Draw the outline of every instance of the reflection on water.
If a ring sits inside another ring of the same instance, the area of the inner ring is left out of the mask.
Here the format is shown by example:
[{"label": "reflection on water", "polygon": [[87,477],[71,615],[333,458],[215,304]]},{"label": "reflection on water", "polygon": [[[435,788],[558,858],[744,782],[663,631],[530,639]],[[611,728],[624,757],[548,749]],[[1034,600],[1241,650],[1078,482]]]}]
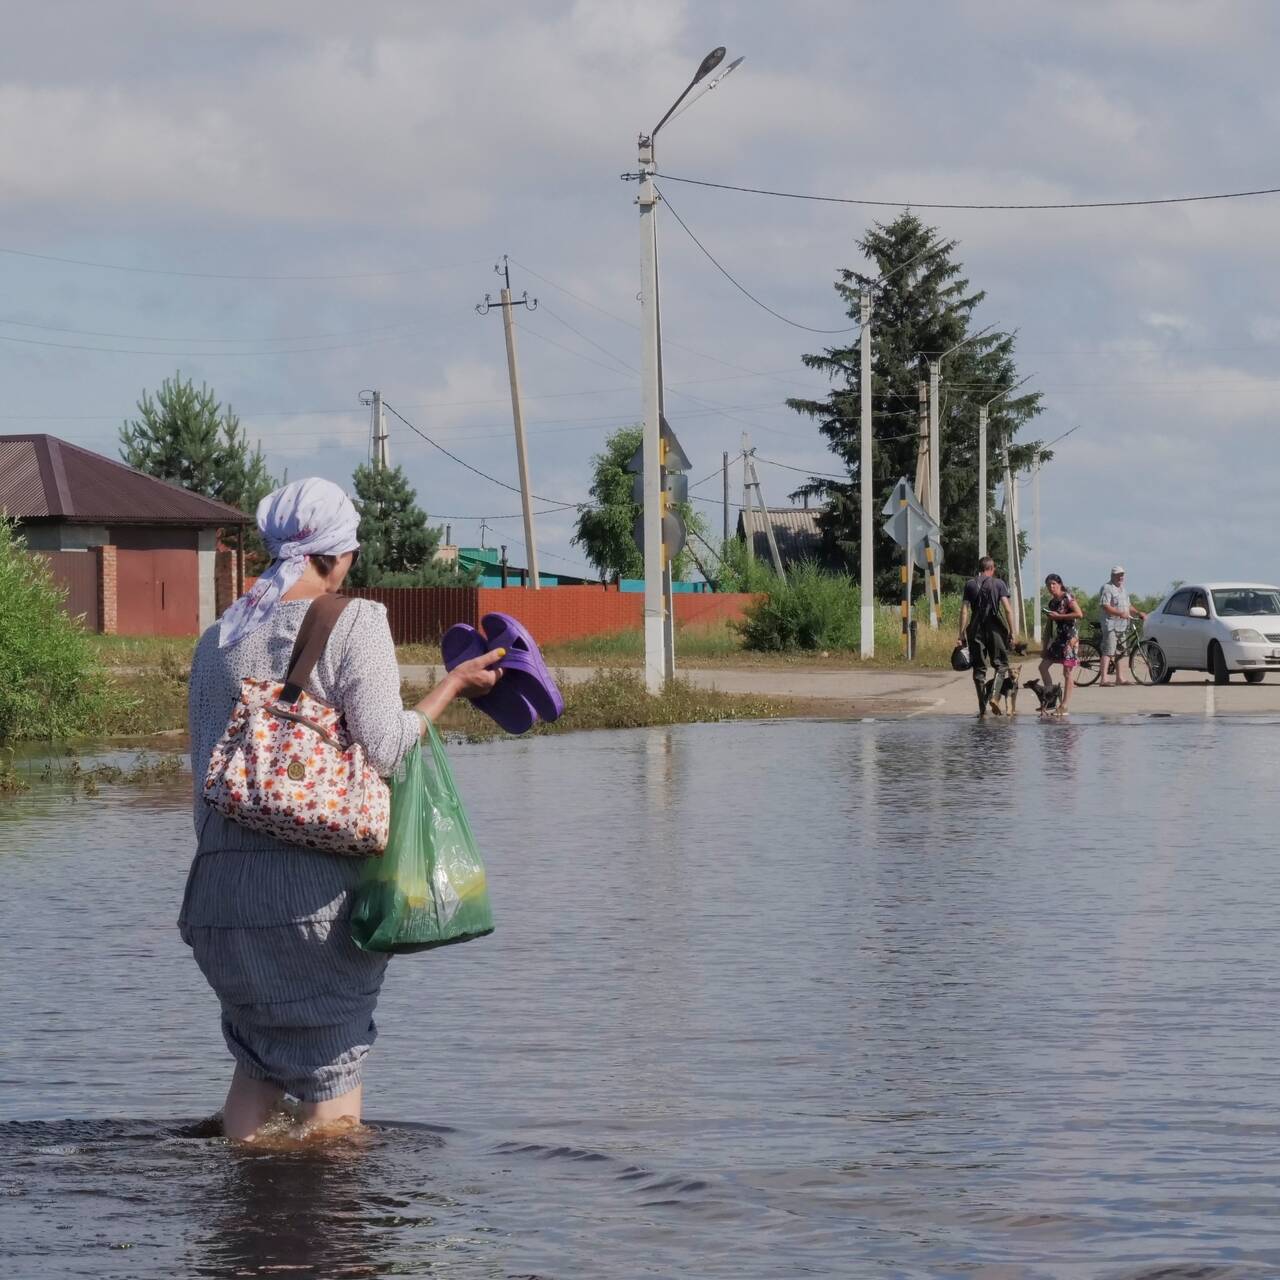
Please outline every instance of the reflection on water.
[{"label": "reflection on water", "polygon": [[185,788],[108,789],[95,801],[50,786],[0,808],[0,888],[13,909],[0,938],[0,997],[14,1029],[0,1048],[0,1261],[13,1276],[326,1275],[1193,1277],[1280,1275],[1275,1156],[1279,1047],[1272,1014],[1280,882],[1271,791],[1280,753],[1275,724],[1199,719],[1042,725],[1027,717],[1012,725],[954,721],[683,727],[454,749],[458,778],[489,860],[498,931],[489,939],[392,964],[366,1086],[374,1124],[361,1142],[270,1152],[233,1149],[180,1119],[216,1108],[229,1074],[214,1003],[172,927],[192,842]]}]

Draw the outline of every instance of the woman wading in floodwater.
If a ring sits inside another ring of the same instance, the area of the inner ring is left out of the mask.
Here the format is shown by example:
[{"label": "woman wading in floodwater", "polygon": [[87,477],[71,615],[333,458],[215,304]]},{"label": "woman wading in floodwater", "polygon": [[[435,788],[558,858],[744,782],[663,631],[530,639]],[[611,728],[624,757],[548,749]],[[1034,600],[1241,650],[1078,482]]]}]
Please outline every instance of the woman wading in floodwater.
[{"label": "woman wading in floodwater", "polygon": [[[221,1005],[223,1036],[237,1064],[223,1110],[224,1133],[233,1139],[250,1140],[288,1095],[299,1101],[298,1118],[314,1124],[361,1118],[363,1062],[376,1035],[373,1016],[388,957],[359,951],[349,933],[350,902],[364,859],[303,848],[238,824],[204,803],[202,788],[213,750],[240,695],[243,677],[283,681],[298,631],[313,599],[339,590],[358,553],[356,510],[337,484],[310,478],[279,488],[260,503],[256,519],[273,562],[262,578],[201,636],[192,664],[189,709],[197,845],[178,926]],[[427,727],[455,697],[477,697],[493,688],[500,649],[457,667],[410,712],[402,709],[396,656],[383,605],[357,599],[342,611],[305,690],[338,710],[376,773],[389,777],[418,745]]]}]

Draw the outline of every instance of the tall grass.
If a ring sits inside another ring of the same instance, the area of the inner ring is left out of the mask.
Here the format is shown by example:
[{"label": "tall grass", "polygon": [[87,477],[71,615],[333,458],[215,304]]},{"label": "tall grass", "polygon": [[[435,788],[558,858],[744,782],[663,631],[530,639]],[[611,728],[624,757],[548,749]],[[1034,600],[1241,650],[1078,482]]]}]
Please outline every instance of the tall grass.
[{"label": "tall grass", "polygon": [[755,651],[774,652],[833,650],[851,650],[857,646],[861,593],[848,575],[826,572],[812,562],[802,562],[794,567],[783,581],[775,579],[764,598],[748,606],[741,630],[744,647]]}]

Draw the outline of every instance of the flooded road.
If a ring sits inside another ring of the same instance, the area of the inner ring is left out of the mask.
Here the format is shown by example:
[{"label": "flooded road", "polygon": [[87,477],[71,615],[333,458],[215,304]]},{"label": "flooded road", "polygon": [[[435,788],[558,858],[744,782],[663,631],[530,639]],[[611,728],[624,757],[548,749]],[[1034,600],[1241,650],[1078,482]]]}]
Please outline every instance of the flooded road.
[{"label": "flooded road", "polygon": [[172,786],[107,787],[93,800],[52,784],[0,806],[0,889],[10,912],[0,936],[0,998],[7,1017],[0,1069],[0,1266],[17,1277],[315,1276],[1070,1277],[1255,1277],[1280,1275],[1280,1037],[1274,1023],[1280,881],[1274,782],[1280,767],[1280,725],[1271,720],[1170,718],[1042,724],[1026,716],[1013,725],[950,720],[697,726],[456,747],[450,753],[488,865],[497,929],[493,937],[391,963],[365,1083],[371,1130],[363,1142],[286,1154],[236,1152],[192,1126],[219,1106],[230,1072],[214,1000],[173,928],[192,845],[187,791]]}]

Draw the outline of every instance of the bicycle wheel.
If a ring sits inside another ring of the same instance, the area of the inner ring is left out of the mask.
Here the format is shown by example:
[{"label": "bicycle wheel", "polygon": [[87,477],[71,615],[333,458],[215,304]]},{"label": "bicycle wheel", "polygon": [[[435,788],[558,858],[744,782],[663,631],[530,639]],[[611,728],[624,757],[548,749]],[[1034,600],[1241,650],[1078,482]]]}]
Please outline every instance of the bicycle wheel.
[{"label": "bicycle wheel", "polygon": [[1143,685],[1152,685],[1159,682],[1165,663],[1163,653],[1153,640],[1140,640],[1129,656],[1129,667],[1134,680]]},{"label": "bicycle wheel", "polygon": [[1146,640],[1139,640],[1129,652],[1129,672],[1140,685],[1153,685],[1156,681],[1156,675],[1152,672],[1151,651]]},{"label": "bicycle wheel", "polygon": [[1096,683],[1101,670],[1101,657],[1099,651],[1095,645],[1089,641],[1081,640],[1078,645],[1078,652],[1079,664],[1076,671],[1075,683],[1079,687],[1086,687]]}]

